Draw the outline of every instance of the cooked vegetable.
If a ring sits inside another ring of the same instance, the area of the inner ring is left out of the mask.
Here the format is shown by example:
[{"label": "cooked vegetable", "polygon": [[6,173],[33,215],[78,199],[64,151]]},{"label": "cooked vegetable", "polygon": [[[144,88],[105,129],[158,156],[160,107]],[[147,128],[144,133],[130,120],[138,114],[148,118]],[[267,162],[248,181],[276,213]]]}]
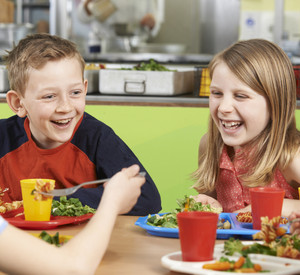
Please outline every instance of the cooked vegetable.
[{"label": "cooked vegetable", "polygon": [[142,62],[137,65],[132,69],[134,70],[153,71],[173,71],[156,62],[155,60],[151,59],[150,59],[148,63],[146,62]]},{"label": "cooked vegetable", "polygon": [[220,262],[222,261],[217,261],[214,263],[208,264],[204,264],[203,267],[203,269],[207,269],[219,271],[226,271],[232,269],[232,264],[228,261]]},{"label": "cooked vegetable", "polygon": [[243,254],[241,253],[244,247],[244,246],[240,240],[239,239],[235,239],[232,237],[228,239],[230,240],[225,241],[224,246],[224,251],[226,255],[230,255],[231,256],[235,254],[233,253],[237,253],[236,252],[240,254]]},{"label": "cooked vegetable", "polygon": [[129,68],[121,68],[121,70],[130,70],[147,71],[177,71],[175,70],[171,70],[164,66],[156,62],[155,60],[151,59],[150,58],[149,62],[142,62],[138,64],[131,69]]},{"label": "cooked vegetable", "polygon": [[51,214],[54,216],[81,216],[90,213],[95,213],[96,210],[86,205],[84,207],[78,198],[72,198],[68,199],[64,196],[65,197],[60,197],[60,201],[53,200]]},{"label": "cooked vegetable", "polygon": [[60,246],[63,244],[61,242],[60,244],[59,233],[58,231],[54,236],[52,236],[46,232],[44,231],[43,230],[39,236],[39,238],[40,238],[45,241],[49,243],[59,247]]},{"label": "cooked vegetable", "polygon": [[234,264],[234,269],[238,269],[242,267],[245,262],[245,258],[244,257],[240,257]]},{"label": "cooked vegetable", "polygon": [[[220,260],[213,263],[205,264],[203,265],[203,269],[206,269],[218,271],[234,272],[241,273],[252,273],[261,272],[263,268],[258,264],[253,264],[250,259],[251,258],[245,257],[241,257],[236,261],[229,260],[229,259],[225,257],[221,257]],[[267,272],[269,271],[265,270],[262,272]]]},{"label": "cooked vegetable", "polygon": [[241,241],[233,238],[231,238],[224,243],[224,251],[225,255],[233,255],[235,252],[245,257],[249,254],[261,254],[275,256],[290,258],[295,259],[300,259],[300,240],[298,236],[285,235],[281,238],[276,240],[271,243],[264,242],[263,244],[257,243],[250,245],[243,245]]},{"label": "cooked vegetable", "polygon": [[255,243],[251,245],[243,245],[241,241],[231,238],[224,243],[224,251],[226,255],[233,255],[235,252],[243,256],[246,256],[251,253],[258,254],[263,254],[267,255],[283,257],[295,259],[300,259],[300,237],[297,235],[293,235],[293,236],[285,234],[285,229],[280,227],[280,221],[281,217],[275,217],[271,219],[267,217],[261,217],[261,230],[253,235],[253,239],[263,239],[263,244]]}]

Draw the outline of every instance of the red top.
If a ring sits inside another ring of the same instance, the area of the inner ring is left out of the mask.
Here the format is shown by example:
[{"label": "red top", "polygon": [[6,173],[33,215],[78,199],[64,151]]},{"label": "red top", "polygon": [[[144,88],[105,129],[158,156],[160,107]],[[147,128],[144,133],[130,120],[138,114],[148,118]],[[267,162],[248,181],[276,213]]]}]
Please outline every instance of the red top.
[{"label": "red top", "polygon": [[[249,188],[242,185],[238,177],[245,171],[245,166],[246,158],[239,158],[233,162],[231,160],[228,155],[226,146],[224,146],[220,159],[220,173],[218,182],[216,183],[217,199],[221,204],[224,212],[233,212],[237,210],[245,207],[250,204],[250,195]],[[275,187],[285,189],[285,198],[294,199],[298,199],[299,197],[298,192],[288,184],[281,172],[277,169],[276,169],[273,181],[267,186],[271,187]]]},{"label": "red top", "polygon": [[[55,175],[55,188],[57,189],[71,187],[85,181],[95,180],[96,178],[95,164],[91,162],[86,154],[69,141],[58,147],[53,149],[49,149],[45,150],[38,147],[32,139],[29,127],[29,122],[27,118],[25,119],[24,126],[26,132],[29,140],[15,150],[8,153],[2,158],[0,160],[1,173],[0,176],[0,181],[6,184],[0,184],[2,188],[8,187],[10,192],[6,192],[3,201],[8,202],[15,200],[22,200],[20,185],[20,180],[28,178],[54,178],[49,175]],[[5,169],[5,167],[14,167],[13,171],[9,169]],[[76,130],[80,124],[81,120],[80,120],[74,132],[76,132]],[[90,184],[89,188],[96,187]],[[71,174],[71,178],[67,176]]]}]

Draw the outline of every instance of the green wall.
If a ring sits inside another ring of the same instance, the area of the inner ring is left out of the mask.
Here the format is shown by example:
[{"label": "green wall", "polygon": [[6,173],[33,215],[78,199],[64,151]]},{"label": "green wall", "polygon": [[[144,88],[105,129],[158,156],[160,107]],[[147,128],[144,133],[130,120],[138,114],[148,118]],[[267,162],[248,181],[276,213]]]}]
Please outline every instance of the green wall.
[{"label": "green wall", "polygon": [[[201,136],[205,133],[208,117],[208,108],[168,107],[111,106],[93,105],[86,105],[86,111],[100,120],[112,127],[118,135],[122,138],[138,157],[152,177],[158,188],[162,198],[162,207],[164,212],[169,211],[177,207],[176,199],[181,198],[186,194],[197,194],[191,187],[192,183],[189,176],[197,167],[197,156],[198,146]],[[0,118],[6,118],[13,114],[6,103],[0,103]]]},{"label": "green wall", "polygon": [[[205,132],[207,128],[208,114],[208,108],[176,107],[115,106],[87,105],[86,111],[100,120],[112,127],[119,136],[127,143],[143,164],[154,180],[158,188],[162,198],[162,212],[172,211],[177,206],[176,199],[181,198],[185,195],[196,194],[195,190],[191,188],[192,182],[189,177],[190,173],[194,171],[197,167],[197,157],[198,145],[201,137]],[[6,103],[0,103],[0,118],[5,118],[13,114],[10,110]],[[300,125],[300,109],[296,112],[298,128]]]}]

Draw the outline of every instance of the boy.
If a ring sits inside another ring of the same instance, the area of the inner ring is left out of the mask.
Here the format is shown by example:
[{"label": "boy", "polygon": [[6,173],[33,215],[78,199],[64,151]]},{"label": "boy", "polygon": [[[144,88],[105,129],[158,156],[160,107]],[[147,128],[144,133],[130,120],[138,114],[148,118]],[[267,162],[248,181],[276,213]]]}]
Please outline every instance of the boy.
[{"label": "boy", "polygon": [[[84,112],[87,87],[87,82],[83,77],[85,63],[73,42],[47,34],[34,34],[22,39],[16,47],[8,54],[6,61],[11,90],[7,92],[6,98],[9,106],[17,115],[0,121],[1,140],[0,145],[0,188],[9,187],[9,191],[5,193],[4,201],[21,200],[20,179],[29,178],[51,178],[56,180],[56,188],[63,188],[70,187],[82,182],[111,177],[123,168],[137,163],[144,170],[141,164],[133,153],[111,128]],[[158,213],[161,209],[161,202],[159,193],[150,176],[147,174],[138,202],[128,214],[133,215],[146,215],[150,213]],[[71,196],[79,198],[82,203],[97,209],[104,187],[100,185],[81,189]]]}]

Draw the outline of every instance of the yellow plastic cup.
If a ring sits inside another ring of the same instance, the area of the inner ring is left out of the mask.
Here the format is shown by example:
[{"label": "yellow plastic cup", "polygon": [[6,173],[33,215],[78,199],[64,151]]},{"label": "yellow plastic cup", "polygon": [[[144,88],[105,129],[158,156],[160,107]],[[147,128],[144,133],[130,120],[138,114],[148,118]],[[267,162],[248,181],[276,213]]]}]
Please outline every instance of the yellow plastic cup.
[{"label": "yellow plastic cup", "polygon": [[300,200],[300,187],[298,187],[299,198]]},{"label": "yellow plastic cup", "polygon": [[[31,193],[35,188],[37,179],[25,179],[20,181],[23,200],[23,201],[25,220],[28,221],[48,221],[50,220],[53,197],[48,197],[44,200],[40,201],[34,200],[35,196]],[[45,181],[55,182],[55,180],[49,179],[41,179]]]}]

